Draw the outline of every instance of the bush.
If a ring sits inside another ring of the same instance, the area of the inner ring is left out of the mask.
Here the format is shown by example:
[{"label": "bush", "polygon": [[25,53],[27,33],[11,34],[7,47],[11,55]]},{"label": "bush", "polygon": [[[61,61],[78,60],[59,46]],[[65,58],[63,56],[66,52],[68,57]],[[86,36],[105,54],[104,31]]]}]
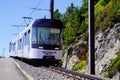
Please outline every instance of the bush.
[{"label": "bush", "polygon": [[67,45],[71,43],[73,43],[73,42],[75,38],[75,32],[73,27],[66,27],[64,30],[64,41],[66,45],[67,43]]},{"label": "bush", "polygon": [[72,67],[72,70],[80,72],[80,71],[85,70],[87,65],[86,66],[86,61],[81,61],[79,62],[78,63],[78,64]]},{"label": "bush", "polygon": [[118,34],[117,37],[120,42],[120,34]]},{"label": "bush", "polygon": [[118,71],[120,71],[120,52],[119,52],[116,58],[112,59],[110,65],[106,74],[105,73],[105,77],[107,77],[112,78],[112,77],[114,74],[115,73]]},{"label": "bush", "polygon": [[67,50],[65,48],[62,52],[62,56],[63,58]]},{"label": "bush", "polygon": [[[105,0],[101,0],[96,4],[95,9],[95,28],[96,32],[101,30],[103,32],[109,27],[113,27],[114,24],[120,21],[120,17],[119,19],[120,13],[120,4],[119,6],[120,2],[120,1],[116,0],[111,0],[106,2],[105,1]],[[104,4],[103,6],[103,2],[105,2],[105,6]]]}]

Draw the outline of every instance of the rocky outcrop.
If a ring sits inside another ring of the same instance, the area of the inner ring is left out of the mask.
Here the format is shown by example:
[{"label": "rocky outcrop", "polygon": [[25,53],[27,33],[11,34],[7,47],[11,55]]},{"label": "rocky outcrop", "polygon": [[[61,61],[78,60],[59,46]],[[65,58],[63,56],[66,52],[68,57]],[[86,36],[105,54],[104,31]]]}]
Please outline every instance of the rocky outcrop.
[{"label": "rocky outcrop", "polygon": [[[69,69],[70,69],[75,65],[76,65],[79,60],[86,60],[87,47],[87,43],[80,40],[79,42],[75,43],[76,44],[69,46],[73,48],[72,52],[71,56],[72,54],[71,58],[69,54],[68,56],[68,53],[67,54],[68,51],[66,52],[64,56],[63,67],[65,67],[65,65],[68,70]],[[67,55],[68,57],[68,61],[67,59]],[[66,61],[67,63],[67,67],[66,65]]]},{"label": "rocky outcrop", "polygon": [[116,57],[116,53],[119,52],[120,52],[120,41],[118,37],[120,34],[120,23],[119,23],[115,24],[115,25],[112,29],[108,28],[105,32],[104,34],[100,34],[95,37],[95,42],[96,40],[95,45],[95,54],[96,56],[95,55],[96,59],[96,74],[99,76],[104,74],[107,70],[110,64],[110,60]]},{"label": "rocky outcrop", "polygon": [[112,80],[120,80],[120,72],[116,72],[113,76]]}]

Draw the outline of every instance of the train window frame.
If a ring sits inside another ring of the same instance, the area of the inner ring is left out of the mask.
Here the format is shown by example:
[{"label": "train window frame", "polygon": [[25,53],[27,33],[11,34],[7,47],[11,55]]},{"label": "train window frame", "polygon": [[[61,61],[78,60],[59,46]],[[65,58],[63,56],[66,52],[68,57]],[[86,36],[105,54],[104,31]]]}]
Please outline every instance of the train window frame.
[{"label": "train window frame", "polygon": [[22,48],[22,38],[18,40],[18,50],[21,50]]},{"label": "train window frame", "polygon": [[13,43],[12,45],[12,49],[10,50],[15,51],[16,47],[16,43]]},{"label": "train window frame", "polygon": [[28,42],[27,40],[27,45],[30,46],[30,37],[31,33],[29,32],[31,32],[30,28],[27,32],[27,36]]}]

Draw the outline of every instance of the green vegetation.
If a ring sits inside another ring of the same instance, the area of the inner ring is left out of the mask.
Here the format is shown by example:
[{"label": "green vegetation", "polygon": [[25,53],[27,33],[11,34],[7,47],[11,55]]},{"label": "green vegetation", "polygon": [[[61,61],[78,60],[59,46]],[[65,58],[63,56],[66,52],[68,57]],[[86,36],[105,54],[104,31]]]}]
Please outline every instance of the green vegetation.
[{"label": "green vegetation", "polygon": [[119,40],[120,42],[120,34],[118,34],[117,37]]},{"label": "green vegetation", "polygon": [[104,9],[105,5],[106,5],[104,0],[100,0],[95,6],[95,14],[96,16]]},{"label": "green vegetation", "polygon": [[[109,27],[110,28],[114,27],[115,24],[120,22],[120,7],[119,3],[120,5],[120,0],[95,0],[95,4],[94,2],[95,6],[95,29],[96,33],[103,32],[105,35],[106,33],[104,33],[107,28]],[[118,53],[117,57],[111,60],[111,62],[107,72],[104,76],[107,77],[112,77],[114,74],[115,73],[118,71],[120,71],[120,53]],[[120,41],[120,34],[117,35],[117,36]]]},{"label": "green vegetation", "polygon": [[69,60],[71,59],[73,55],[71,53],[68,57],[68,61]]},{"label": "green vegetation", "polygon": [[[61,20],[64,25],[63,36],[63,42],[64,46],[62,54],[62,58],[64,56],[67,50],[66,50],[68,46],[77,42],[81,39],[84,41],[86,40],[87,42],[88,36],[88,0],[82,0],[82,5],[80,6],[75,7],[73,3],[71,3],[71,5],[65,10],[67,11],[63,14],[60,13],[58,9],[56,11],[55,9],[54,15],[54,19]],[[81,65],[82,68],[82,65],[85,66],[84,62],[80,63],[82,62],[78,63],[78,65],[77,65],[79,69],[79,65]],[[68,60],[73,56],[72,54],[68,56]],[[76,66],[75,68],[73,68],[73,69],[78,68]]]},{"label": "green vegetation", "polygon": [[78,37],[84,33],[86,32],[87,34],[88,29],[87,31],[88,27],[88,4],[87,6],[88,0],[83,0],[83,3],[81,7],[80,8],[76,7],[74,7],[74,4],[71,4],[70,8],[69,6],[62,20],[64,24],[65,25],[66,25],[65,29],[64,30],[64,41],[66,45],[68,45],[74,42],[78,41]]},{"label": "green vegetation", "polygon": [[62,52],[62,56],[63,58],[66,52],[66,49],[65,48]]},{"label": "green vegetation", "polygon": [[117,57],[111,60],[111,62],[107,72],[104,76],[109,78],[113,78],[111,77],[113,76],[115,72],[119,71],[120,73],[120,51],[118,54],[117,52]]},{"label": "green vegetation", "polygon": [[120,22],[120,4],[119,6],[120,2],[119,0],[99,0],[97,4],[96,2],[95,9],[95,28],[96,32],[100,32],[98,31],[104,32],[109,26],[110,28],[114,26],[115,23]]},{"label": "green vegetation", "polygon": [[87,63],[86,65],[86,61],[79,61],[81,62],[77,62],[79,63],[73,67],[72,70],[79,72],[81,72],[81,71],[86,69]]},{"label": "green vegetation", "polygon": [[62,15],[62,13],[61,15],[58,9],[54,11],[54,19],[59,20],[61,19]]},{"label": "green vegetation", "polygon": [[85,40],[87,40],[88,36],[87,33],[88,35],[88,0],[82,0],[82,6],[78,7],[78,5],[76,8],[72,2],[70,6],[67,6],[69,7],[65,10],[67,11],[63,14],[60,13],[59,10],[56,10],[54,13],[54,19],[57,19],[62,21],[65,27],[63,32],[64,42],[64,46],[67,46],[75,42],[78,42],[79,40],[80,35],[83,35],[82,39],[83,38]]},{"label": "green vegetation", "polygon": [[[65,50],[69,45],[74,43],[80,40],[82,35],[82,39],[85,40],[89,39],[88,38],[88,0],[82,0],[82,5],[78,7],[78,5],[76,8],[72,2],[71,5],[67,8],[65,13],[63,14],[60,13],[59,10],[57,10],[53,13],[55,13],[54,18],[62,21],[65,27],[63,33],[64,40],[63,43],[64,41],[64,46],[66,46],[66,48],[64,48],[63,55],[65,54],[66,50]],[[95,29],[96,33],[101,32],[103,32],[103,34],[108,27],[111,28],[115,26],[113,25],[119,22],[120,22],[120,0],[96,0],[94,1],[95,7]],[[107,73],[104,75],[107,77],[111,77],[116,71],[120,71],[120,52],[117,57],[115,59],[111,60],[111,64],[109,68]],[[86,68],[86,62],[82,61],[80,62],[78,62],[78,64],[72,68],[73,70],[78,71]],[[120,35],[116,36],[119,38],[120,41]]]}]

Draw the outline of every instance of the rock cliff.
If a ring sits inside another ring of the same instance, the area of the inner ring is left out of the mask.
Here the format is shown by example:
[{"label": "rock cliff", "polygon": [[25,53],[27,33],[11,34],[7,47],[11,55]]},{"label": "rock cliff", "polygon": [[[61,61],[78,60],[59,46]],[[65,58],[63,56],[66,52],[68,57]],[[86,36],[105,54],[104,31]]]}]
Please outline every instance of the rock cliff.
[{"label": "rock cliff", "polygon": [[[81,40],[79,42],[75,43],[70,46],[71,47],[73,48],[72,53],[68,55],[68,52],[67,54],[68,51],[65,53],[64,57],[63,66],[61,67],[65,67],[66,65],[66,68],[71,70],[71,69],[82,61],[86,61],[87,59],[87,55],[86,57],[88,50],[87,49],[88,45],[87,47],[87,42],[85,42]],[[80,70],[79,69],[78,67],[79,72],[82,72],[80,71],[85,72],[85,68]],[[82,67],[87,67],[85,66],[84,66]],[[67,56],[68,56],[68,57],[67,58]],[[66,64],[66,62],[67,62],[67,63]]]},{"label": "rock cliff", "polygon": [[[106,31],[105,29],[105,32],[103,34],[101,33],[97,35],[96,34],[95,41],[95,50],[96,64],[96,72],[97,76],[101,76],[101,75],[103,76],[106,71],[107,71],[110,64],[111,59],[115,58],[117,55],[116,55],[119,51],[120,53],[120,41],[119,37],[120,33],[120,23],[116,23],[118,24],[115,24],[113,28],[110,29],[109,27]],[[119,73],[118,71],[117,75]]]}]

